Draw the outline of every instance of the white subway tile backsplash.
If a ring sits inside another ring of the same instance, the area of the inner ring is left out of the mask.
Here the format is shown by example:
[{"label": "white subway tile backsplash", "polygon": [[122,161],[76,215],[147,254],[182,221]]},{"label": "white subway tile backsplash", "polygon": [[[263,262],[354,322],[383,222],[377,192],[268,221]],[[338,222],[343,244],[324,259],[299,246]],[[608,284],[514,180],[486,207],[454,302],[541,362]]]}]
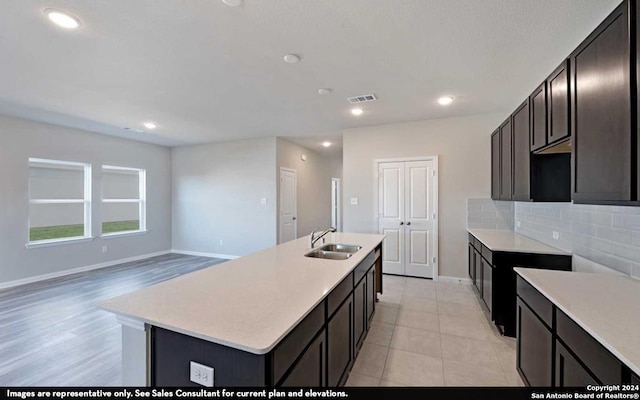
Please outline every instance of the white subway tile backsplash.
[{"label": "white subway tile backsplash", "polygon": [[[640,207],[586,205],[567,203],[528,203],[516,202],[514,209],[514,219],[520,221],[520,227],[515,227],[515,231],[540,241],[584,257],[628,275],[640,275],[640,235]],[[560,232],[560,240],[553,239],[553,231]]]},{"label": "white subway tile backsplash", "polygon": [[488,199],[470,199],[467,199],[467,227],[471,229],[484,229],[507,230],[513,230],[514,206],[514,202],[499,202]]}]

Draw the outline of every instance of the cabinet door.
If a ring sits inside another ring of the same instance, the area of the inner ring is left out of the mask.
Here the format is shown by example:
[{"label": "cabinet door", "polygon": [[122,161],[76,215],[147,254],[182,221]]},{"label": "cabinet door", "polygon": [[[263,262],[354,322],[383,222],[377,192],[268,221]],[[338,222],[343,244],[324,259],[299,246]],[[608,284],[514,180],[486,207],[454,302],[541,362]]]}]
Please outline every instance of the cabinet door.
[{"label": "cabinet door", "polygon": [[376,276],[376,267],[375,265],[367,272],[366,281],[367,299],[366,303],[367,323],[367,330],[369,329],[370,325],[375,309],[376,299],[376,286],[375,282]]},{"label": "cabinet door", "polygon": [[500,170],[500,134],[498,129],[491,135],[491,198],[494,200],[500,200],[500,181],[501,177]]},{"label": "cabinet door", "polygon": [[517,350],[516,367],[521,374],[526,378],[526,383],[530,386],[551,387],[553,382],[552,370],[553,362],[553,350],[552,348],[553,338],[551,330],[542,322],[520,298],[517,298]]},{"label": "cabinet door", "polygon": [[513,133],[513,200],[527,201],[530,200],[530,124],[529,102],[527,98],[516,110],[512,115]]},{"label": "cabinet door", "polygon": [[530,95],[530,120],[531,124],[530,128],[531,132],[531,151],[534,151],[543,147],[547,144],[547,101],[546,80]]},{"label": "cabinet door", "polygon": [[328,323],[327,345],[328,385],[333,387],[338,386],[343,383],[344,378],[353,358],[353,351],[352,347],[353,339],[353,301],[350,295],[338,309]]},{"label": "cabinet door", "polygon": [[570,56],[572,136],[573,178],[573,200],[577,202],[617,201],[627,201],[631,199],[631,171],[632,149],[631,115],[630,50],[627,2],[623,2]]},{"label": "cabinet door", "polygon": [[581,364],[562,344],[560,341],[556,340],[556,372],[555,383],[556,387],[584,387],[590,384],[599,384]]},{"label": "cabinet door", "polygon": [[492,285],[493,287],[492,278],[492,267],[486,260],[482,259],[482,269],[483,273],[482,280],[482,298],[484,302],[490,311],[492,310]]},{"label": "cabinet door", "polygon": [[364,276],[354,289],[353,293],[354,309],[353,313],[354,317],[354,351],[356,352],[360,348],[365,335],[367,319],[366,309],[365,306],[367,298],[366,279]]},{"label": "cabinet door", "polygon": [[475,281],[474,283],[475,287],[480,295],[482,295],[482,258],[480,252],[476,250],[474,250],[474,257]]},{"label": "cabinet door", "polygon": [[636,385],[640,385],[640,377],[634,374],[632,374],[631,379],[631,383]]},{"label": "cabinet door", "polygon": [[323,330],[303,354],[284,380],[281,385],[287,387],[319,387],[326,386],[325,372],[326,360],[326,344],[325,331]]},{"label": "cabinet door", "polygon": [[471,243],[469,243],[468,246],[468,273],[473,285],[475,285],[475,250]]},{"label": "cabinet door", "polygon": [[564,139],[570,135],[569,116],[569,83],[568,60],[566,60],[547,78],[548,86],[548,144]]},{"label": "cabinet door", "polygon": [[512,123],[510,118],[500,126],[500,180],[500,200],[512,200]]}]

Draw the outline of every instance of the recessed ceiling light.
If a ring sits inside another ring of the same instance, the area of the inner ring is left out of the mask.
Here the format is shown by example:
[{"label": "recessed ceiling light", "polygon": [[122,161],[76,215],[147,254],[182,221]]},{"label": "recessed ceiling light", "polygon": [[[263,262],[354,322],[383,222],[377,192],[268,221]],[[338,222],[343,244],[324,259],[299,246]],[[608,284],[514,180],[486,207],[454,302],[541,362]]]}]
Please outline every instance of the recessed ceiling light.
[{"label": "recessed ceiling light", "polygon": [[450,96],[443,96],[438,99],[438,103],[441,105],[448,105],[452,103],[454,99],[454,97]]},{"label": "recessed ceiling light", "polygon": [[329,147],[331,146],[331,142],[326,141],[321,144],[325,147]]},{"label": "recessed ceiling light", "polygon": [[148,129],[154,129],[158,126],[155,123],[151,122],[144,122],[143,125]]},{"label": "recessed ceiling light", "polygon": [[360,108],[353,108],[351,111],[352,114],[356,116],[358,116],[362,114],[363,114],[363,110]]},{"label": "recessed ceiling light", "polygon": [[44,12],[47,17],[54,23],[59,26],[68,29],[74,29],[79,27],[80,23],[79,19],[72,15],[68,13],[61,11],[53,9],[46,9]]},{"label": "recessed ceiling light", "polygon": [[294,54],[288,54],[284,56],[284,61],[288,63],[292,64],[296,63],[300,61],[300,57]]},{"label": "recessed ceiling light", "polygon": [[224,4],[225,4],[232,7],[237,7],[242,5],[243,1],[244,0],[222,0]]},{"label": "recessed ceiling light", "polygon": [[323,95],[329,94],[333,91],[332,90],[331,88],[322,88],[318,89],[318,94]]}]

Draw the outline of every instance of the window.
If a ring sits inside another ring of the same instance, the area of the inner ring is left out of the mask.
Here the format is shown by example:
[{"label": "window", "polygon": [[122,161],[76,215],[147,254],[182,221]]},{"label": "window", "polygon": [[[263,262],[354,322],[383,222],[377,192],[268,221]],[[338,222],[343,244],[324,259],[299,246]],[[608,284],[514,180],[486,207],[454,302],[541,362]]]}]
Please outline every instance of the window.
[{"label": "window", "polygon": [[77,239],[91,237],[91,225],[90,221],[91,203],[91,165],[82,163],[29,158],[29,243],[44,243]]},{"label": "window", "polygon": [[126,233],[146,231],[146,171],[141,169],[110,166],[102,166],[102,235],[106,236]]}]

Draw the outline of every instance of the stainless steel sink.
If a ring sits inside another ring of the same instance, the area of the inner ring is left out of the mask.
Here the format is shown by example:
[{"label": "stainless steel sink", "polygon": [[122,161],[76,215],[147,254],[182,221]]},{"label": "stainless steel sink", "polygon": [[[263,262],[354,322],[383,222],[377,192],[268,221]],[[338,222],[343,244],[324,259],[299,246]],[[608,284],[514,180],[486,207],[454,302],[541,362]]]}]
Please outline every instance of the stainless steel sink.
[{"label": "stainless steel sink", "polygon": [[352,253],[341,252],[333,251],[329,251],[323,250],[320,248],[313,251],[306,254],[305,253],[305,257],[317,258],[337,260],[345,260],[352,256]]},{"label": "stainless steel sink", "polygon": [[325,245],[320,247],[319,250],[329,251],[334,252],[347,253],[352,254],[356,252],[362,248],[362,247],[357,245],[337,244],[327,244]]}]

